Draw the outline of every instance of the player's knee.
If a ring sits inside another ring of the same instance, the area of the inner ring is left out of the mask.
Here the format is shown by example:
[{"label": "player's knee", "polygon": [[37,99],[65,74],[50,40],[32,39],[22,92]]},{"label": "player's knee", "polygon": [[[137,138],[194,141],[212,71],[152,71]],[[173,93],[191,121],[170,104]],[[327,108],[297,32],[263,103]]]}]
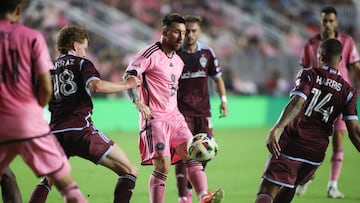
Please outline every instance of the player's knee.
[{"label": "player's knee", "polygon": [[170,167],[171,166],[170,159],[165,157],[159,157],[154,159],[153,160],[154,166],[156,171],[160,172],[164,174],[168,174]]},{"label": "player's knee", "polygon": [[129,173],[130,174],[136,177],[137,177],[138,173],[138,167],[136,165],[132,164],[131,165]]}]

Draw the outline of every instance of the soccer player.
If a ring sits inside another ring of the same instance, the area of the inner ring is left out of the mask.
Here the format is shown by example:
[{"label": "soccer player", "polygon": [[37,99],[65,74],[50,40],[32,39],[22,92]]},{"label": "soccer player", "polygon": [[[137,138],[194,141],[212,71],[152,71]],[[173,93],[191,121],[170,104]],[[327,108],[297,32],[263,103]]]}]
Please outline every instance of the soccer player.
[{"label": "soccer player", "polygon": [[10,168],[7,168],[0,178],[1,189],[2,195],[2,199],[4,203],[10,202],[13,203],[22,203],[22,198],[20,193],[19,188],[17,184],[16,178],[14,174],[11,170]]},{"label": "soccer player", "polygon": [[[226,93],[224,82],[221,75],[221,69],[217,58],[212,48],[198,41],[199,36],[201,32],[201,18],[194,16],[186,16],[185,19],[186,33],[183,45],[177,53],[182,59],[185,65],[179,81],[178,98],[178,107],[180,111],[184,116],[188,126],[193,134],[204,133],[213,136],[213,129],[211,117],[208,82],[208,78],[211,77],[215,84],[216,89],[221,101],[219,109],[221,118],[227,116],[228,112]],[[177,183],[179,199],[179,203],[192,203],[191,185],[187,182],[186,168],[184,162],[179,162],[175,167],[175,171]],[[207,163],[203,163],[204,170]]]},{"label": "soccer player", "polygon": [[139,146],[141,155],[142,165],[153,165],[154,169],[149,180],[149,194],[151,203],[160,203],[164,202],[165,188],[165,184],[171,165],[184,160],[189,180],[193,187],[201,203],[216,203],[221,202],[223,195],[223,190],[219,189],[212,193],[208,192],[206,175],[201,164],[193,160],[190,160],[187,154],[186,144],[193,136],[186,123],[184,117],[179,110],[177,100],[178,81],[182,73],[184,65],[183,61],[176,53],[183,42],[186,31],[184,18],[177,14],[169,14],[164,17],[162,22],[163,26],[161,39],[153,44],[138,52],[126,69],[124,76],[126,78],[133,75],[139,77],[143,82],[140,88],[134,88],[129,91],[129,95],[139,111],[139,123],[140,131]]},{"label": "soccer player", "polygon": [[18,23],[22,13],[21,0],[12,0],[10,1],[0,1],[0,118],[1,122],[0,129],[0,174],[8,173],[8,167],[12,160],[19,154],[24,161],[32,170],[37,176],[42,176],[47,175],[61,193],[64,198],[65,202],[72,202],[85,203],[87,201],[77,186],[71,175],[71,169],[64,152],[53,134],[50,133],[50,129],[43,117],[43,109],[50,99],[52,90],[50,74],[49,71],[52,66],[48,48],[41,33]]},{"label": "soccer player", "polygon": [[[67,156],[78,156],[105,167],[113,171],[119,176],[114,191],[114,202],[119,203],[127,203],[130,199],[134,188],[137,175],[137,168],[128,158],[124,151],[104,134],[94,126],[91,118],[93,107],[91,93],[113,93],[125,90],[140,85],[141,81],[135,77],[130,77],[126,82],[112,82],[101,80],[98,72],[91,61],[86,58],[86,50],[88,46],[89,36],[87,30],[79,26],[73,25],[62,27],[57,39],[57,48],[61,55],[54,61],[54,67],[51,71],[52,80],[54,88],[53,95],[49,104],[49,109],[51,113],[51,118],[50,125],[51,129],[64,149]],[[30,202],[45,202],[51,184],[45,179],[34,189]]]},{"label": "soccer player", "polygon": [[[344,80],[350,83],[350,77],[348,71],[348,67],[352,68],[356,74],[357,78],[360,79],[360,59],[359,54],[353,41],[351,36],[336,31],[338,24],[336,10],[332,7],[325,7],[321,10],[320,29],[320,33],[309,39],[303,50],[300,63],[304,67],[310,67],[308,66],[316,67],[317,59],[316,57],[317,49],[324,40],[332,38],[337,39],[341,42],[343,46],[342,59],[339,65],[339,70]],[[344,155],[343,146],[343,139],[346,133],[346,127],[345,122],[340,117],[335,123],[335,127],[332,139],[332,150],[329,181],[327,188],[327,194],[329,198],[343,198],[344,196],[338,189],[337,185],[341,170]],[[303,195],[306,191],[306,190],[309,183],[298,186],[296,194]]]},{"label": "soccer player", "polygon": [[[278,120],[270,131],[266,142],[266,146],[271,154],[267,163],[256,199],[255,203],[286,203],[291,201],[295,193],[295,187],[299,184],[304,183],[310,180],[321,163],[324,159],[329,142],[329,137],[333,132],[333,124],[342,112],[342,118],[346,123],[350,139],[359,152],[360,150],[360,129],[358,125],[357,104],[357,92],[351,85],[342,78],[338,69],[339,63],[342,59],[342,45],[340,41],[335,39],[327,39],[319,46],[317,55],[319,63],[317,68],[310,67],[300,70],[297,75],[294,88],[290,92],[291,98],[289,102],[284,108]],[[286,194],[282,194],[277,197],[278,192],[283,193],[286,191]],[[277,137],[281,133],[279,141]]]}]

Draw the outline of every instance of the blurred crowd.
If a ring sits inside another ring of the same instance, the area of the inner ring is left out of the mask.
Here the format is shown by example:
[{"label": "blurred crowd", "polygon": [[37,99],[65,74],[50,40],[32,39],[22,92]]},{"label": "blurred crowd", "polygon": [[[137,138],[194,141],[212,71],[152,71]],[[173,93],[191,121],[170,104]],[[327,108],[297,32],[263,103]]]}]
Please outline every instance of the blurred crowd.
[{"label": "blurred crowd", "polygon": [[[103,3],[141,22],[145,25],[153,29],[152,41],[160,38],[161,20],[166,13],[175,12],[184,15],[194,15],[201,16],[203,20],[203,33],[201,40],[213,47],[221,63],[225,83],[229,94],[235,94],[252,95],[256,94],[277,95],[288,95],[295,74],[299,68],[298,63],[303,45],[308,37],[318,32],[319,11],[313,8],[320,8],[324,5],[330,5],[354,8],[352,0],[320,0],[315,2],[308,0],[301,1],[293,0],[228,0],[224,1],[212,0],[102,0]],[[53,58],[57,57],[55,42],[58,31],[62,26],[73,23],[59,7],[59,3],[66,7],[78,7],[91,14],[94,12],[90,4],[82,0],[47,1],[34,7],[29,7],[31,0],[24,3],[29,6],[25,11],[23,22],[42,31],[46,37]],[[112,45],[104,38],[91,32],[91,36],[88,56],[95,64],[103,78],[113,81],[120,81],[123,72],[134,53]],[[269,9],[301,27],[283,24],[268,16],[264,20],[274,26],[276,30],[280,31],[282,38],[270,37],[263,26],[243,20],[242,15],[254,15],[261,9]],[[339,29],[343,32],[350,34],[359,46],[359,34],[355,25],[345,23]],[[115,29],[123,29],[125,35],[129,26],[125,24],[112,27]]]}]

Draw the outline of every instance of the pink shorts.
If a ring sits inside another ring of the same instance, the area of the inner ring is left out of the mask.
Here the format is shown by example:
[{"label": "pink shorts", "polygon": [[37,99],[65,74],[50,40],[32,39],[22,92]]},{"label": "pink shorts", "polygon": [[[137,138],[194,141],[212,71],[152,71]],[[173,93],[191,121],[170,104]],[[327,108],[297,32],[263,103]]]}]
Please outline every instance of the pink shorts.
[{"label": "pink shorts", "polygon": [[156,157],[171,157],[171,163],[175,164],[181,160],[180,156],[175,153],[175,148],[181,144],[185,143],[193,137],[193,136],[189,129],[185,120],[172,120],[168,121],[158,120],[152,120],[148,121],[147,125],[144,130],[140,132],[139,143],[139,147],[141,155],[141,165],[152,165],[152,159]]},{"label": "pink shorts", "polygon": [[58,142],[53,134],[48,134],[43,136],[30,139],[22,140],[17,141],[0,145],[0,172],[3,173],[6,168],[14,158],[19,154],[25,162],[32,170],[36,176],[43,176],[47,175],[55,180],[57,180],[69,174],[70,172],[70,166],[68,162],[67,158],[62,148]]},{"label": "pink shorts", "polygon": [[302,185],[309,181],[313,176],[319,165],[314,165],[304,162],[297,160],[290,159],[283,156],[280,156],[277,160],[271,155],[266,166],[263,176],[264,179],[275,184],[289,188],[293,188],[297,185],[301,184]]},{"label": "pink shorts", "polygon": [[345,122],[343,119],[343,115],[341,113],[335,122],[334,125],[334,130],[345,131],[347,130]]}]

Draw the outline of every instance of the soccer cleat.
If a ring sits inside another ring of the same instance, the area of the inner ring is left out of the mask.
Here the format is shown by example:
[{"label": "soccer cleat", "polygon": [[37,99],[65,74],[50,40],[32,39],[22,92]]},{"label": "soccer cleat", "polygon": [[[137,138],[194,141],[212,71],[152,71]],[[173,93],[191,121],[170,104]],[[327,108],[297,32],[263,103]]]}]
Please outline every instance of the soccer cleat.
[{"label": "soccer cleat", "polygon": [[222,200],[224,196],[224,190],[220,189],[219,189],[212,193],[209,193],[203,196],[200,203],[221,203]]},{"label": "soccer cleat", "polygon": [[344,198],[344,194],[340,192],[337,188],[333,187],[329,187],[328,192],[328,198],[336,199],[340,199]]},{"label": "soccer cleat", "polygon": [[308,186],[308,184],[304,184],[306,185],[299,185],[296,187],[296,191],[295,194],[299,196],[301,196],[305,194]]},{"label": "soccer cleat", "polygon": [[188,191],[185,197],[183,197],[179,198],[178,203],[192,203],[192,195],[191,191]]}]

